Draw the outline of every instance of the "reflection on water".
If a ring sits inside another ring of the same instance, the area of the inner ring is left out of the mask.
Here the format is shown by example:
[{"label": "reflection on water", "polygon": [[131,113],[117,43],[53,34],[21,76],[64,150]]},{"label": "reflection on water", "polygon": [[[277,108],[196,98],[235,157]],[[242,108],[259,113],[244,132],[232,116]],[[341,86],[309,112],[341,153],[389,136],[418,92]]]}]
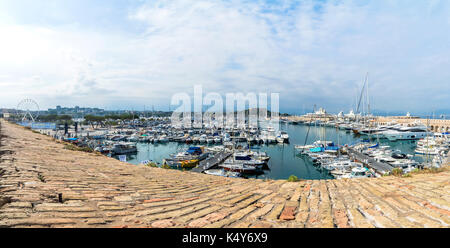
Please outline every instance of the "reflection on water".
[{"label": "reflection on water", "polygon": [[[291,175],[295,175],[299,178],[304,179],[329,179],[333,177],[325,171],[321,171],[320,168],[316,167],[305,157],[296,156],[295,145],[299,144],[303,146],[308,130],[308,126],[300,125],[290,125],[282,124],[281,129],[288,132],[290,139],[290,144],[285,144],[263,145],[259,146],[260,150],[266,152],[271,158],[263,175],[256,176],[259,178],[282,179],[287,179]],[[138,153],[133,155],[127,155],[127,162],[134,164],[138,164],[144,160],[152,160],[160,164],[163,159],[176,152],[186,150],[190,145],[169,142],[164,144],[138,143]],[[308,136],[307,145],[319,139],[331,141],[338,145],[351,144],[362,139],[350,133],[331,127],[320,127],[311,126]],[[391,142],[385,139],[380,139],[380,145],[389,145],[393,149],[409,154],[414,154],[414,150],[416,146],[416,141],[401,141]],[[422,162],[423,157],[414,157],[417,161]],[[378,142],[375,138],[374,142]]]}]

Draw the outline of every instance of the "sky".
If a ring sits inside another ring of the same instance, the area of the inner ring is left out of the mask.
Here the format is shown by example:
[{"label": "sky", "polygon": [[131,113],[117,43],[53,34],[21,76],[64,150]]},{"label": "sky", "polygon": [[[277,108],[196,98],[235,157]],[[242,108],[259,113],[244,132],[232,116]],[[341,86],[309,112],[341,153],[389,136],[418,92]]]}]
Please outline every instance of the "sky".
[{"label": "sky", "polygon": [[280,112],[299,113],[316,105],[325,107],[329,112],[348,111],[353,108],[367,72],[369,73],[369,89],[371,108],[388,111],[397,110],[414,113],[450,108],[450,0],[357,0],[353,1],[319,0],[286,1],[280,0],[189,0],[115,0],[103,1],[81,0],[51,0],[45,1],[23,0],[0,0],[0,107],[13,108],[23,99],[30,98],[38,102],[41,109],[53,108],[57,105],[141,110],[151,108],[168,110],[172,95],[180,92],[193,93],[194,85],[202,85],[204,93],[217,92],[225,97],[225,93],[280,93]]}]

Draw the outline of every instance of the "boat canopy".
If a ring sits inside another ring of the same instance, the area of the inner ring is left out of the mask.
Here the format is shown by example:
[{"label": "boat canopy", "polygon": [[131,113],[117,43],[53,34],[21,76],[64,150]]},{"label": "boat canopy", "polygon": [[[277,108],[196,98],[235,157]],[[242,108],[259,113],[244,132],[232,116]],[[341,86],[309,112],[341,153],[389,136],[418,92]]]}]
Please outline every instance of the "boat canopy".
[{"label": "boat canopy", "polygon": [[339,150],[339,147],[335,146],[329,146],[324,149],[326,150],[332,150],[336,151]]},{"label": "boat canopy", "polygon": [[316,152],[323,152],[324,150],[325,149],[321,147],[315,147],[317,148],[312,148],[311,147],[310,152],[318,153]]},{"label": "boat canopy", "polygon": [[189,147],[189,150],[188,148],[187,153],[192,154],[196,153],[200,154],[202,153],[202,149],[199,147]]},{"label": "boat canopy", "polygon": [[252,159],[251,158],[249,155],[236,155],[235,158],[235,160],[244,160],[248,161]]}]

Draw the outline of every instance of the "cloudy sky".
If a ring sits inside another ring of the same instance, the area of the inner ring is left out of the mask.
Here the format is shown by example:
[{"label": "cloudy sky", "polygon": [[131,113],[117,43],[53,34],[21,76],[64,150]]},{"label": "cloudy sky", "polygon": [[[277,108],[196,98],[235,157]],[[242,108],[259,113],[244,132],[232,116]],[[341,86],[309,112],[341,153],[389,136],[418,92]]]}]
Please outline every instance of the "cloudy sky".
[{"label": "cloudy sky", "polygon": [[257,92],[280,93],[280,108],[282,112],[302,112],[304,108],[311,109],[314,104],[335,111],[351,109],[368,71],[372,107],[377,109],[419,112],[450,108],[450,0],[359,0],[355,1],[311,0],[294,1],[272,0],[226,0],[222,1],[186,0],[115,0],[103,1],[81,0],[49,0],[45,1],[25,0],[1,0],[0,5],[0,107],[15,107],[22,98],[33,98],[43,109],[58,106],[92,106],[110,109],[143,109],[144,105],[167,110],[173,94],[181,92],[193,93],[193,85],[202,85],[205,93]]}]

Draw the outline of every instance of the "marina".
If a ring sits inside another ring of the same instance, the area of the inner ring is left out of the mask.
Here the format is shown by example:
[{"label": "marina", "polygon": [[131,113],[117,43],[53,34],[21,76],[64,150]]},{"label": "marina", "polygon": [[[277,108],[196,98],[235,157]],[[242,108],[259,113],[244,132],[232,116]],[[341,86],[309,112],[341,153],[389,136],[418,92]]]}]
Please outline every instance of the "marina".
[{"label": "marina", "polygon": [[[272,126],[258,127],[193,128],[185,129],[171,126],[168,118],[150,118],[146,121],[129,121],[118,127],[94,128],[85,125],[78,133],[69,132],[61,137],[61,131],[40,130],[56,138],[82,146],[86,146],[96,151],[132,164],[144,164],[159,167],[183,170],[190,170],[194,172],[226,176],[252,178],[286,179],[293,175],[301,179],[324,179],[354,177],[355,171],[367,170],[366,177],[375,177],[390,174],[395,168],[400,168],[406,173],[418,168],[438,166],[447,155],[449,147],[449,133],[434,133],[425,126],[417,122],[407,125],[392,123],[381,125],[363,118],[358,121],[352,113],[345,115],[327,116],[329,120],[323,120],[324,110],[318,110],[312,121],[302,121],[294,122],[287,119],[281,119],[278,132]],[[392,138],[394,132],[400,134]],[[416,133],[415,137],[407,134]]]},{"label": "marina", "polygon": [[[301,228],[313,228],[305,236],[308,241],[314,240],[310,232],[335,245],[347,237],[338,232],[336,239],[316,229],[351,228],[450,228],[450,70],[450,1],[377,1],[302,0],[298,1],[157,0],[97,1],[26,1],[0,0],[2,34],[0,86],[0,228],[113,228],[138,233],[135,228],[152,228],[142,234],[146,244],[173,247],[277,247],[284,243],[298,247],[303,240]],[[352,234],[347,240],[356,244],[373,238],[387,244],[387,235]],[[395,240],[406,240],[406,236],[387,230]]]}]

